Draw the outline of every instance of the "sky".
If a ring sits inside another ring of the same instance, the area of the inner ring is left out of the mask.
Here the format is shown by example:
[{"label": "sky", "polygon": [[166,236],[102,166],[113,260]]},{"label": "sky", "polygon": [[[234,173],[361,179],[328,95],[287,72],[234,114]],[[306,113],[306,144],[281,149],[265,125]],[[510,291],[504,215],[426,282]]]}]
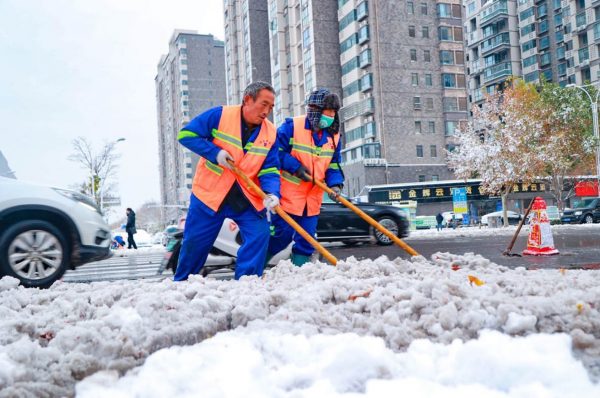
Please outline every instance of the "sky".
[{"label": "sky", "polygon": [[193,275],[186,282],[146,279],[85,283],[56,282],[49,290],[19,288],[17,279],[7,277],[0,279],[0,388],[5,396],[54,396],[101,397],[346,397],[398,397],[398,391],[411,398],[568,398],[600,397],[600,270],[513,269],[498,265],[478,255],[437,253],[429,257],[361,260],[351,257],[339,261],[337,267],[319,263],[295,267],[287,259],[265,273],[265,278],[244,277],[239,280],[220,280]]},{"label": "sky", "polygon": [[191,29],[223,40],[222,0],[173,0],[169,1],[147,0],[0,0],[0,121],[0,148],[18,179],[62,187],[70,187],[83,181],[87,173],[77,164],[66,159],[73,152],[72,141],[79,136],[86,137],[98,151],[104,143],[123,138],[127,139],[117,144],[117,151],[121,156],[116,182],[122,199],[122,207],[114,209],[117,214],[123,214],[126,207],[135,208],[150,200],[159,200],[158,147],[156,108],[154,80],[160,56],[168,52],[168,43],[174,29]]}]

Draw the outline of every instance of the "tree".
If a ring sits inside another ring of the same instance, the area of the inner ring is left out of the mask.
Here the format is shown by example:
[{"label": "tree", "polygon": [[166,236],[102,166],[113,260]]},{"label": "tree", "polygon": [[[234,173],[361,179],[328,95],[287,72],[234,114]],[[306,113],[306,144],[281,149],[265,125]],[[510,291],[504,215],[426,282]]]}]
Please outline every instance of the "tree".
[{"label": "tree", "polygon": [[538,94],[534,87],[519,80],[509,81],[504,91],[487,96],[481,108],[474,107],[472,120],[464,127],[457,130],[455,134],[457,149],[448,153],[448,162],[457,177],[466,179],[476,177],[481,179],[484,193],[501,195],[503,208],[504,225],[508,226],[506,199],[516,182],[531,182],[535,177],[535,170],[531,168],[530,152],[532,148],[529,141],[542,130],[538,119],[534,116],[538,110]]},{"label": "tree", "polygon": [[159,202],[153,201],[148,201],[140,206],[136,211],[136,224],[151,233],[159,232],[164,229],[165,225],[164,224],[162,212],[162,207]]},{"label": "tree", "polygon": [[120,157],[115,150],[116,141],[105,143],[98,153],[94,151],[90,142],[85,137],[77,137],[73,142],[73,152],[68,159],[79,164],[88,173],[89,177],[85,182],[78,185],[80,191],[94,198],[99,207],[102,207],[103,199],[109,195],[114,186],[109,180],[116,174],[117,161]]},{"label": "tree", "polygon": [[[570,88],[563,88],[553,83],[542,82],[539,88],[540,96],[540,111],[537,115],[538,119],[543,120],[543,136],[534,144],[539,148],[536,156],[539,176],[548,178],[550,185],[550,190],[558,205],[559,209],[563,210],[567,199],[574,194],[574,189],[577,174],[595,174],[588,166],[594,164],[594,140],[592,132],[592,118],[589,101],[585,94],[578,90]],[[596,93],[593,89],[589,93],[594,97]]]}]

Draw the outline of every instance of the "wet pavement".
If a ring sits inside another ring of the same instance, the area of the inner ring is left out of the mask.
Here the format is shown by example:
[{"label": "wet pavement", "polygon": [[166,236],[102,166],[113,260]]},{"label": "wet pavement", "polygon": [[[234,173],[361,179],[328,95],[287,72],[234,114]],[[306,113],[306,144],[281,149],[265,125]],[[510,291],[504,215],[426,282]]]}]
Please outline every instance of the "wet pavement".
[{"label": "wet pavement", "polygon": [[[479,254],[495,263],[513,268],[518,267],[525,267],[529,269],[544,268],[588,269],[600,269],[600,230],[581,229],[574,228],[562,230],[558,229],[553,231],[555,246],[561,253],[557,256],[533,256],[511,257],[502,255],[510,243],[512,236],[508,235],[444,237],[442,232],[431,231],[431,238],[422,236],[417,239],[406,238],[405,242],[418,252],[427,258],[437,252],[447,252],[457,254],[471,253]],[[354,255],[357,259],[376,258],[385,254],[388,258],[409,257],[401,248],[395,245],[389,246],[381,246],[374,244],[360,244],[352,247],[344,246],[327,247],[336,258],[345,258]],[[527,233],[522,230],[511,253],[521,254],[526,245]]]}]

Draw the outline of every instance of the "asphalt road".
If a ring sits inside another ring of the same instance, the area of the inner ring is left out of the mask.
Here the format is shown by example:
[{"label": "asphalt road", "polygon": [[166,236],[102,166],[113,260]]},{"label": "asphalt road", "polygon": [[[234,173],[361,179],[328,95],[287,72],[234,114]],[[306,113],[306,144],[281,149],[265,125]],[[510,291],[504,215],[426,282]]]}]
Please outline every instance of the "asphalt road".
[{"label": "asphalt road", "polygon": [[[481,255],[498,264],[514,268],[521,266],[532,269],[539,268],[600,269],[600,231],[574,228],[567,230],[554,230],[553,235],[556,248],[560,251],[560,255],[550,256],[532,256],[514,257],[502,256],[510,242],[511,236],[506,235],[494,236],[469,236],[445,237],[443,232],[431,231],[431,237],[408,238],[404,241],[428,259],[436,252],[447,252],[457,254],[461,254],[470,252]],[[401,248],[395,245],[389,246],[381,246],[374,244],[362,244],[351,247],[343,246],[328,247],[332,254],[338,258],[345,258],[353,255],[358,259],[375,258],[384,255],[390,258],[402,257],[408,258]],[[520,254],[526,246],[527,234],[522,231],[511,252]]]}]

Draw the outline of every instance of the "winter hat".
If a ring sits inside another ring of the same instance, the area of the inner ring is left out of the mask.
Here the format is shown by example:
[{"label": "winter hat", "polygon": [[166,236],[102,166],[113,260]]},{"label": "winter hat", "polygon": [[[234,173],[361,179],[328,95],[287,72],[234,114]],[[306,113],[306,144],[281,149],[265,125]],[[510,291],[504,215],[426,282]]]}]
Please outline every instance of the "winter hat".
[{"label": "winter hat", "polygon": [[323,109],[331,109],[336,111],[336,113],[333,124],[328,128],[330,132],[334,134],[338,133],[340,124],[338,115],[337,113],[341,106],[339,98],[337,94],[333,93],[326,89],[322,88],[316,90],[311,93],[307,101],[307,118],[312,130],[315,131],[319,130],[319,122]]}]

